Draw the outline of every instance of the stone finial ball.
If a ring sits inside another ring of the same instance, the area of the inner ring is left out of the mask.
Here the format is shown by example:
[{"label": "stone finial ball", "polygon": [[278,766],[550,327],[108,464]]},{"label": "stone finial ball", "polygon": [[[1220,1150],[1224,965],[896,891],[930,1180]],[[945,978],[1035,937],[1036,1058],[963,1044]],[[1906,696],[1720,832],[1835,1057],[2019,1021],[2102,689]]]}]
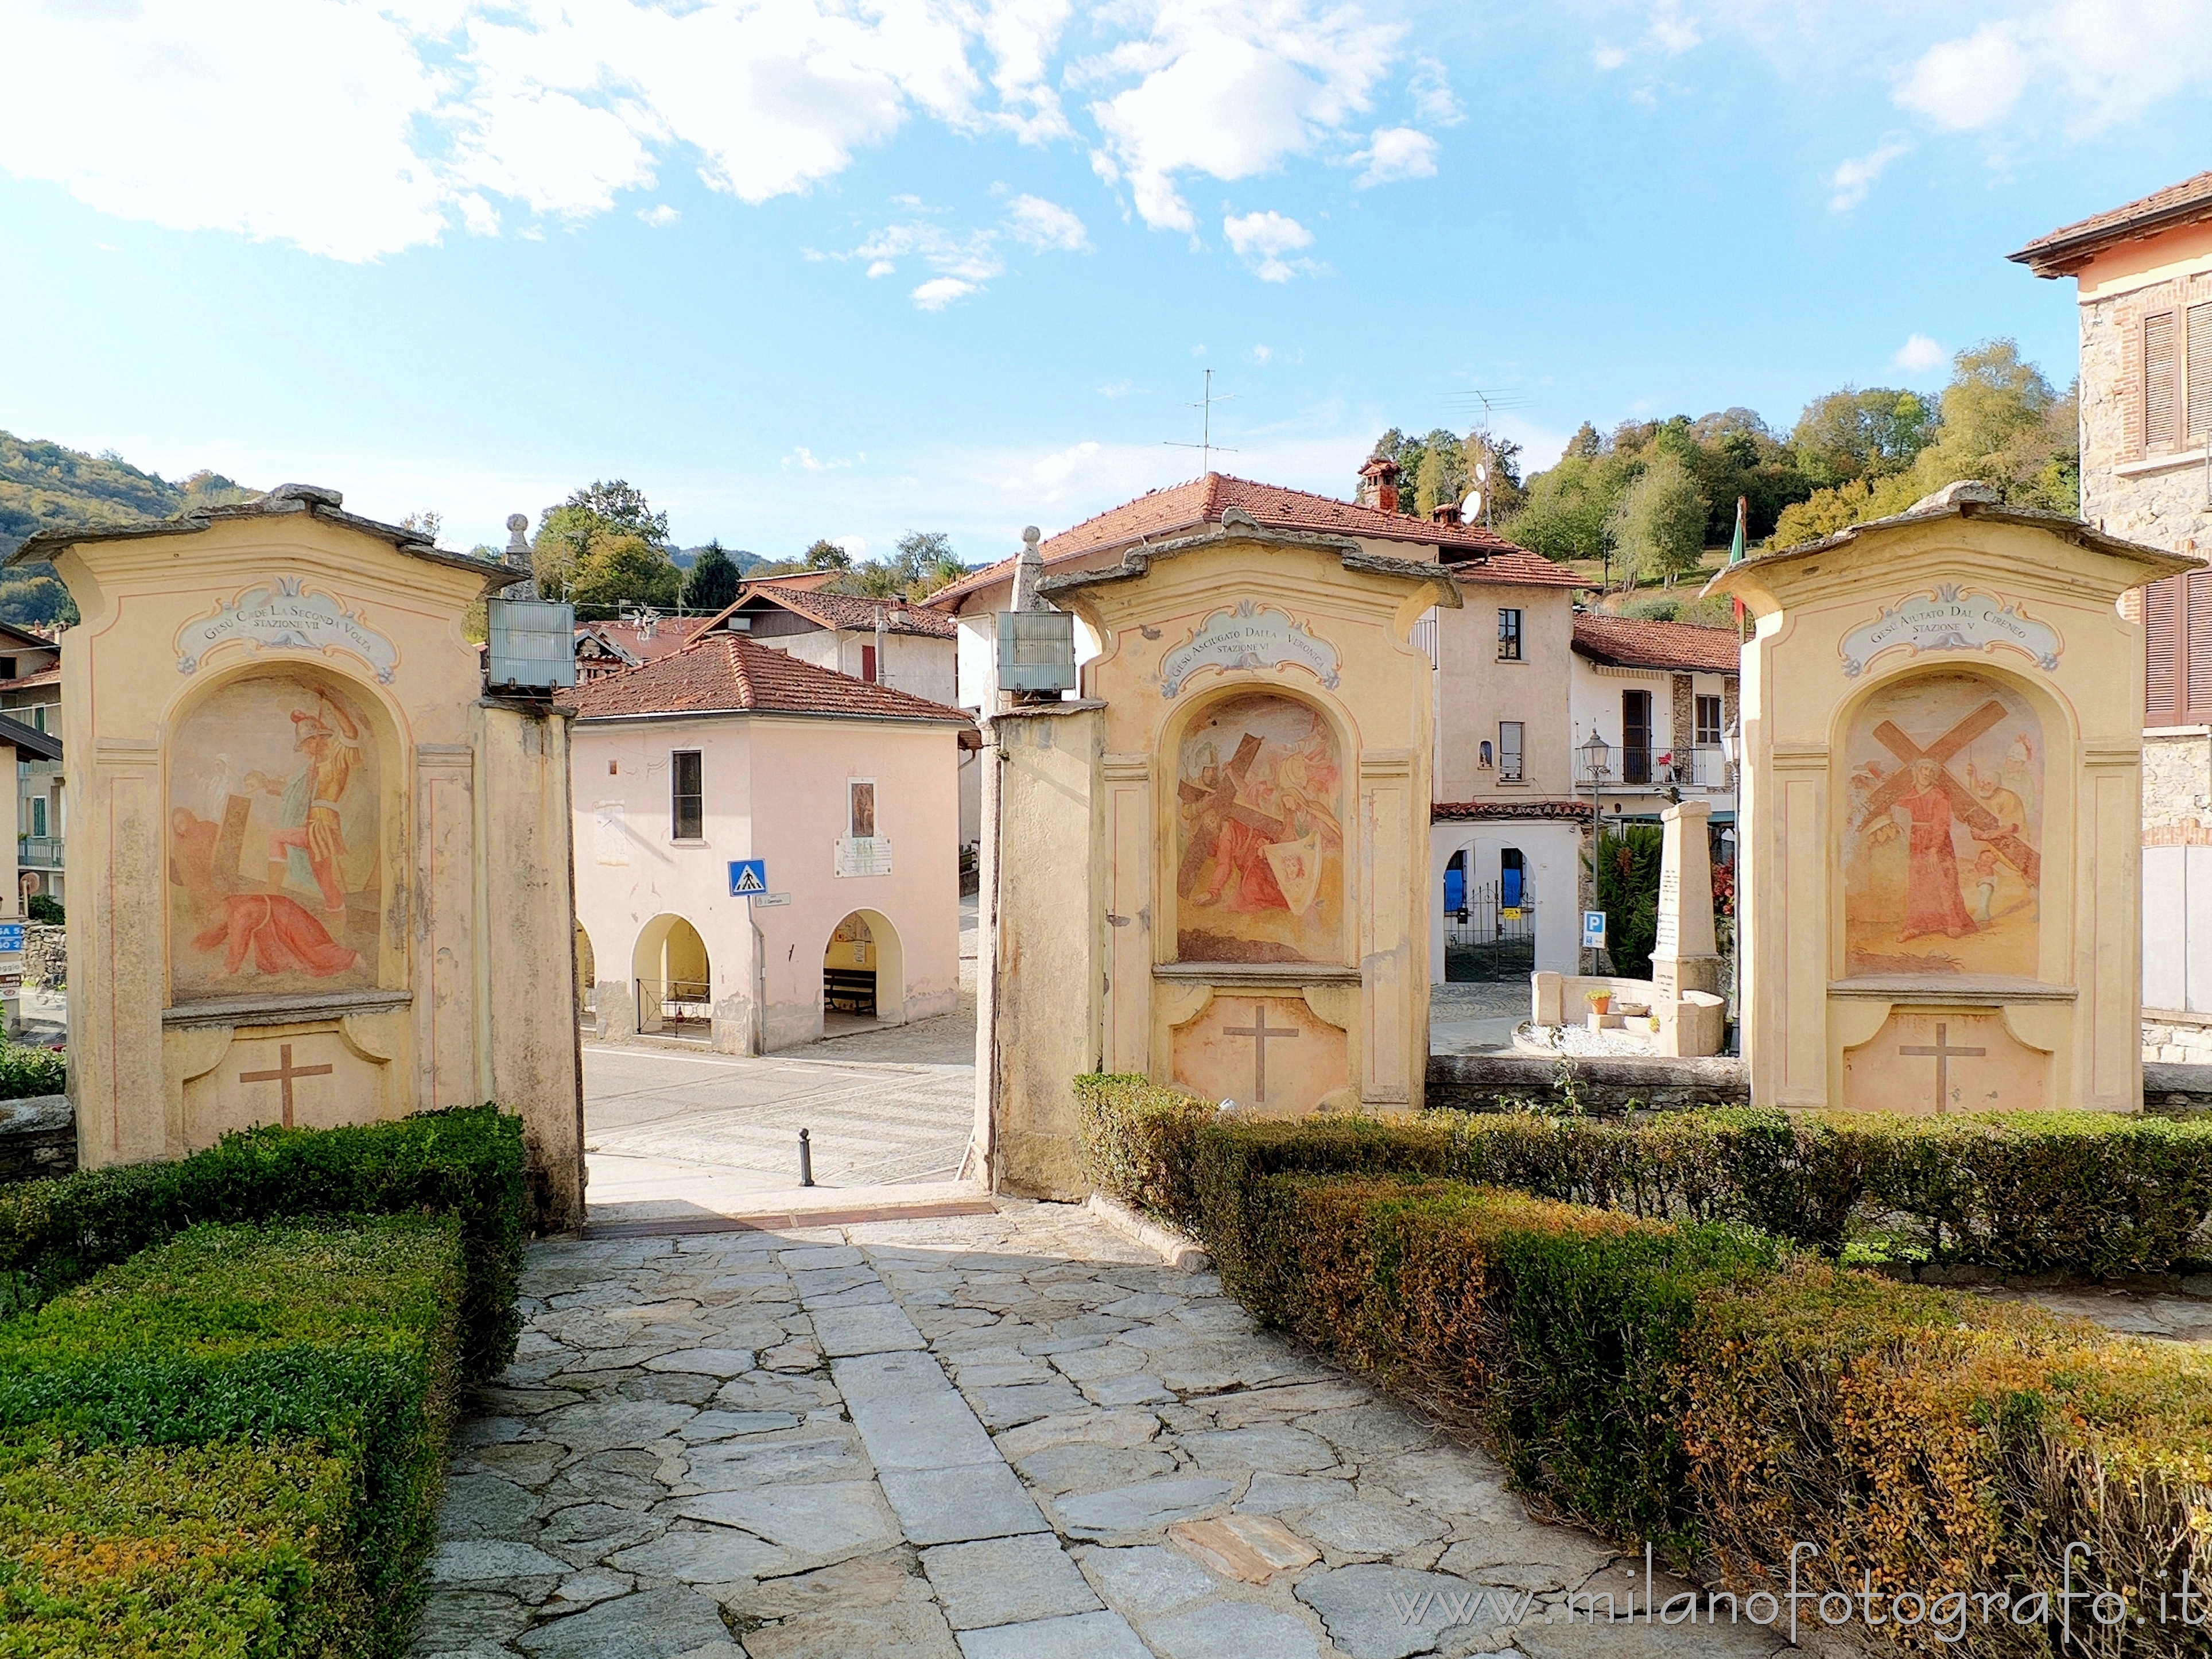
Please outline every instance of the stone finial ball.
[{"label": "stone finial ball", "polygon": [[527,528],[529,521],[527,515],[518,513],[509,515],[507,520],[507,528],[512,532],[520,534]]},{"label": "stone finial ball", "polygon": [[1024,526],[1022,534],[1022,539],[1026,543],[1036,543],[1040,539],[1041,532],[1038,527],[1035,526]]}]

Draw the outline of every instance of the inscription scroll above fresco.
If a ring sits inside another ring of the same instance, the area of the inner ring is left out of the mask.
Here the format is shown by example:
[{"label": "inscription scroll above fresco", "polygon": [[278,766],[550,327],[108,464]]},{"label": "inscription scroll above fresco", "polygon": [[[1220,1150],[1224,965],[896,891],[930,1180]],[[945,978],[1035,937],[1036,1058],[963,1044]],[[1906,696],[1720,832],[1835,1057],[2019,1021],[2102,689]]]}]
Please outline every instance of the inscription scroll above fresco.
[{"label": "inscription scroll above fresco", "polygon": [[178,672],[194,674],[209,656],[234,643],[253,651],[275,647],[351,654],[369,666],[380,684],[392,684],[398,662],[395,644],[329,593],[305,589],[300,578],[289,576],[245,590],[235,600],[219,603],[215,612],[186,624],[177,635]]},{"label": "inscription scroll above fresco", "polygon": [[1848,632],[1839,643],[1845,676],[1856,679],[1873,659],[1894,648],[1906,648],[1915,655],[1938,651],[1989,652],[2002,646],[2021,652],[2048,672],[2056,670],[2063,643],[2051,625],[2023,614],[2018,603],[1953,584],[1944,584],[1881,608],[1877,618]]},{"label": "inscription scroll above fresco", "polygon": [[1291,665],[1308,670],[1326,689],[1338,687],[1340,660],[1336,647],[1281,610],[1248,599],[1209,616],[1184,644],[1164,653],[1159,671],[1160,690],[1166,699],[1176,697],[1192,675],[1202,669],[1248,670]]}]

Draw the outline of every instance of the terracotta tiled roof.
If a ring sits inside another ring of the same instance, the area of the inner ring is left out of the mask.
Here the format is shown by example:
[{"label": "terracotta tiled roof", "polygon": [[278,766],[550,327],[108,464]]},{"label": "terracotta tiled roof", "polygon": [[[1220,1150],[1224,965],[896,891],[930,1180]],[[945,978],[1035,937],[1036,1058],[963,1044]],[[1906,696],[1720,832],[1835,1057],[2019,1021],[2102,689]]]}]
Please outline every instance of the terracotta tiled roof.
[{"label": "terracotta tiled roof", "polygon": [[1630,618],[1597,613],[1583,613],[1574,617],[1573,649],[1596,661],[1622,666],[1735,674],[1740,671],[1741,639],[1733,629],[1672,622]]},{"label": "terracotta tiled roof", "polygon": [[[1211,471],[1201,477],[1146,494],[1053,536],[1040,544],[1046,567],[1138,540],[1164,538],[1218,520],[1229,507],[1241,508],[1264,529],[1330,533],[1437,547],[1462,579],[1565,586],[1581,585],[1573,574],[1479,526],[1443,525],[1291,489]],[[969,595],[1012,578],[1016,561],[1011,557],[950,585],[932,596],[931,604],[951,608]]]},{"label": "terracotta tiled roof", "polygon": [[823,668],[733,634],[716,633],[654,661],[577,686],[574,702],[581,720],[720,713],[789,714],[972,724],[965,711]]},{"label": "terracotta tiled roof", "polygon": [[1434,803],[1431,808],[1431,821],[1462,820],[1527,820],[1538,819],[1589,820],[1593,811],[1590,801],[1567,799],[1516,799]]},{"label": "terracotta tiled roof", "polygon": [[720,624],[752,599],[764,599],[827,628],[860,632],[873,631],[880,613],[888,632],[950,640],[957,637],[957,623],[950,615],[923,604],[835,592],[770,588],[744,595],[712,620],[710,626]]},{"label": "terracotta tiled roof", "polygon": [[2212,220],[2212,171],[2207,171],[2132,202],[2051,232],[2007,257],[2029,266],[2038,276],[2054,277],[2071,273],[2100,252],[2118,243],[2179,226]]},{"label": "terracotta tiled roof", "polygon": [[652,662],[684,648],[707,628],[712,617],[663,617],[653,624],[650,635],[646,634],[639,623],[629,621],[607,621],[588,623],[590,630],[643,662]]},{"label": "terracotta tiled roof", "polygon": [[60,680],[60,667],[57,665],[37,672],[14,679],[0,681],[0,691],[58,684]]}]

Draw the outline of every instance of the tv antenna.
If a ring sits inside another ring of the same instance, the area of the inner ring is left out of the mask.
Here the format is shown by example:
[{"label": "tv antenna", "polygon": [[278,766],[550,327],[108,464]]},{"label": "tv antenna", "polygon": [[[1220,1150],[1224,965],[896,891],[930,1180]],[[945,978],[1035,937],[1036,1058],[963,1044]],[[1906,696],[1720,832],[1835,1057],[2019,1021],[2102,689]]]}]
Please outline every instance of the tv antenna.
[{"label": "tv antenna", "polygon": [[1174,441],[1162,441],[1166,447],[1196,447],[1201,449],[1201,475],[1211,471],[1210,456],[1216,448],[1225,453],[1239,453],[1232,447],[1212,445],[1210,438],[1210,422],[1211,406],[1213,402],[1232,400],[1237,394],[1225,394],[1217,400],[1211,392],[1212,368],[1205,369],[1205,389],[1202,400],[1185,406],[1199,408],[1202,410],[1201,443],[1196,446]]}]

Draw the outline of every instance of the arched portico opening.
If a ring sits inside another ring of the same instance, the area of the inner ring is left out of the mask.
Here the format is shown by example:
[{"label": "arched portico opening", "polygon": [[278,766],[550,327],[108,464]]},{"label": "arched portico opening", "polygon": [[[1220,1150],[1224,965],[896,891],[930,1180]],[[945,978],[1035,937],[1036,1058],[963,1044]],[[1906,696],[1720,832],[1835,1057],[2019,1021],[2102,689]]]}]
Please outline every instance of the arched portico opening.
[{"label": "arched portico opening", "polygon": [[863,909],[851,912],[838,923],[825,946],[823,961],[823,1004],[825,1030],[842,1022],[872,1020],[882,1024],[904,1023],[902,950],[896,927],[880,912]]},{"label": "arched portico opening", "polygon": [[1454,851],[1446,863],[1442,896],[1445,979],[1460,982],[1509,982],[1522,980],[1534,967],[1536,926],[1535,897],[1531,861],[1521,848],[1491,838],[1474,838]]},{"label": "arched portico opening", "polygon": [[696,927],[681,916],[665,914],[646,924],[633,950],[632,973],[640,1031],[704,1037],[711,1028],[710,961],[706,945]]},{"label": "arched portico opening", "polygon": [[574,949],[575,962],[575,993],[579,1020],[588,1022],[596,1004],[596,957],[589,935],[579,922],[574,928]]}]

